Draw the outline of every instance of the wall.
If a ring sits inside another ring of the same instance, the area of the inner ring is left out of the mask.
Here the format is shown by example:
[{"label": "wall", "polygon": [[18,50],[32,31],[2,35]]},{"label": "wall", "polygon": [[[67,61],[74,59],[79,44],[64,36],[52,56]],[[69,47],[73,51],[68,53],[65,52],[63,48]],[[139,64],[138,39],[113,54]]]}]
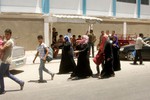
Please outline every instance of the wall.
[{"label": "wall", "polygon": [[97,16],[111,16],[112,14],[112,0],[87,0],[87,15],[91,15],[94,16],[92,15]]},{"label": "wall", "polygon": [[[150,5],[141,5],[141,18],[148,19],[150,18]],[[149,0],[149,4],[150,2],[150,0]]]},{"label": "wall", "polygon": [[139,24],[131,23],[126,24],[128,25],[127,29],[127,33],[133,34],[136,33],[137,34],[142,33],[146,36],[150,36],[150,24]]},{"label": "wall", "polygon": [[[13,38],[17,38],[15,40],[16,44],[21,46],[25,47],[26,50],[35,50],[38,44],[37,39],[36,40],[37,35],[42,34],[43,36],[44,26],[44,21],[41,19],[13,19],[15,18],[7,19],[1,18],[0,21],[0,34],[3,34],[5,29],[8,28],[12,29],[13,33]],[[72,34],[78,35],[82,35],[85,34],[89,27],[88,24],[82,24],[64,23],[54,23],[54,28],[55,26],[59,34],[65,35],[67,33],[67,29],[70,28],[72,29]],[[96,33],[97,39],[98,39],[100,35],[100,33],[103,29],[103,31],[109,30],[110,32],[110,33],[114,30],[115,30],[117,34],[122,34],[123,30],[123,23],[121,22],[103,22],[100,24],[96,24],[93,26],[94,30],[95,35]],[[132,23],[127,23],[127,34],[133,34],[137,33],[137,34],[141,32],[145,34],[145,35],[149,34],[150,30],[150,24]],[[97,40],[96,45],[98,42],[98,40]]]},{"label": "wall", "polygon": [[26,50],[35,50],[37,45],[38,45],[37,38],[36,40],[37,35],[42,34],[43,36],[44,26],[44,21],[39,19],[16,19],[10,18],[12,19],[0,19],[0,32],[1,36],[4,32],[4,31],[6,28],[10,28],[12,30],[13,34],[13,38],[15,38],[16,45],[19,45],[25,47]]},{"label": "wall", "polygon": [[41,0],[0,0],[0,8],[1,12],[18,12],[33,13],[41,13]]},{"label": "wall", "polygon": [[116,10],[116,16],[119,17],[123,17],[132,18],[136,18],[137,16],[137,4],[131,3],[117,2],[116,7],[117,7]]},{"label": "wall", "polygon": [[82,10],[81,12],[82,6],[82,2],[81,1],[83,0],[50,0],[50,13],[61,14],[82,14]]},{"label": "wall", "polygon": [[[0,12],[13,12],[30,13],[42,13],[41,9],[42,7],[42,0],[0,0]],[[50,13],[57,14],[81,14],[82,16],[82,0],[50,0]],[[92,16],[113,16],[112,11],[113,1],[116,1],[114,0],[86,0],[86,14]],[[136,18],[137,18],[137,4],[132,3],[116,2],[116,17]],[[141,18],[146,18],[150,19],[150,5],[141,5]]]}]

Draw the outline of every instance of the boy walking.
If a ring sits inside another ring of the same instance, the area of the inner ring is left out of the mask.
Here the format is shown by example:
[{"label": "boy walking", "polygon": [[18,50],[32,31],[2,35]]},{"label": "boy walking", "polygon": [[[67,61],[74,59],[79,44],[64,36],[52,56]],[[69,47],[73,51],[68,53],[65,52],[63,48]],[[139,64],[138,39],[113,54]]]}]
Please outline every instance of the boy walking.
[{"label": "boy walking", "polygon": [[47,81],[43,80],[43,71],[44,71],[49,74],[51,75],[51,80],[53,80],[54,76],[54,74],[47,69],[45,67],[46,58],[48,54],[48,48],[44,42],[43,41],[43,37],[44,36],[40,35],[37,37],[39,44],[39,46],[38,46],[36,55],[33,61],[33,63],[34,63],[38,55],[39,55],[40,59],[39,74],[39,78],[38,82],[40,83],[44,83]]}]

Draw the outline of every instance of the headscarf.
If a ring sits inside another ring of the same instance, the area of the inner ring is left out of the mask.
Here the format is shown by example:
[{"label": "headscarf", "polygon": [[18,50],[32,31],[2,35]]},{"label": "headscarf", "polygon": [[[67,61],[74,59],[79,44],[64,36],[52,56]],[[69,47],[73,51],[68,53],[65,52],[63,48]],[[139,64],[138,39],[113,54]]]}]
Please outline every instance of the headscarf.
[{"label": "headscarf", "polygon": [[108,35],[105,34],[102,38],[102,41],[100,45],[100,49],[98,49],[102,51],[100,52],[103,52],[105,45],[105,44],[108,39]]},{"label": "headscarf", "polygon": [[116,44],[117,47],[119,47],[118,38],[115,34],[113,37],[115,38],[115,42],[113,39],[113,44]]},{"label": "headscarf", "polygon": [[65,35],[67,36],[64,36],[65,41],[67,42],[71,42],[69,36]]},{"label": "headscarf", "polygon": [[80,44],[87,44],[89,41],[89,37],[87,35],[83,35],[81,40],[77,40],[77,43]]}]

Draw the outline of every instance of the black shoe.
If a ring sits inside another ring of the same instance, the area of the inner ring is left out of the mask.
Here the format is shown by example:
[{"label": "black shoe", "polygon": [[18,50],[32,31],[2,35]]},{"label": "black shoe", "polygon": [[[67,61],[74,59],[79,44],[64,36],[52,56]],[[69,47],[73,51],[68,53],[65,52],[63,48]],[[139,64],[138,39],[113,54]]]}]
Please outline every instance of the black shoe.
[{"label": "black shoe", "polygon": [[70,80],[74,77],[69,77],[68,80]]},{"label": "black shoe", "polygon": [[21,85],[20,83],[20,90],[23,90],[25,82],[24,84],[24,81]]},{"label": "black shoe", "polygon": [[38,83],[47,83],[47,81],[45,80],[38,80]]},{"label": "black shoe", "polygon": [[52,74],[51,79],[52,81],[54,78],[55,74]]},{"label": "black shoe", "polygon": [[115,74],[111,74],[111,77],[115,77]]},{"label": "black shoe", "polygon": [[2,95],[6,93],[5,91],[0,91],[0,95]]}]

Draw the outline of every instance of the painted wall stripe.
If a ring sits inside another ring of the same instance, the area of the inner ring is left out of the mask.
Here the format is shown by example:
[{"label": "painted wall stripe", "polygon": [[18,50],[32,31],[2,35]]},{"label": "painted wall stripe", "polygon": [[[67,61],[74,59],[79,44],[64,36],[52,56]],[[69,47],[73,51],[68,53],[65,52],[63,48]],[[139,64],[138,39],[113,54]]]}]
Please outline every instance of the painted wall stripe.
[{"label": "painted wall stripe", "polygon": [[50,11],[50,0],[42,0],[42,13],[48,14]]},{"label": "painted wall stripe", "polygon": [[112,6],[113,16],[116,16],[116,0],[113,0],[112,2]]},{"label": "painted wall stripe", "polygon": [[82,7],[83,15],[86,15],[86,0],[82,0]]},{"label": "painted wall stripe", "polygon": [[141,0],[137,0],[137,18],[140,18],[141,12]]}]

